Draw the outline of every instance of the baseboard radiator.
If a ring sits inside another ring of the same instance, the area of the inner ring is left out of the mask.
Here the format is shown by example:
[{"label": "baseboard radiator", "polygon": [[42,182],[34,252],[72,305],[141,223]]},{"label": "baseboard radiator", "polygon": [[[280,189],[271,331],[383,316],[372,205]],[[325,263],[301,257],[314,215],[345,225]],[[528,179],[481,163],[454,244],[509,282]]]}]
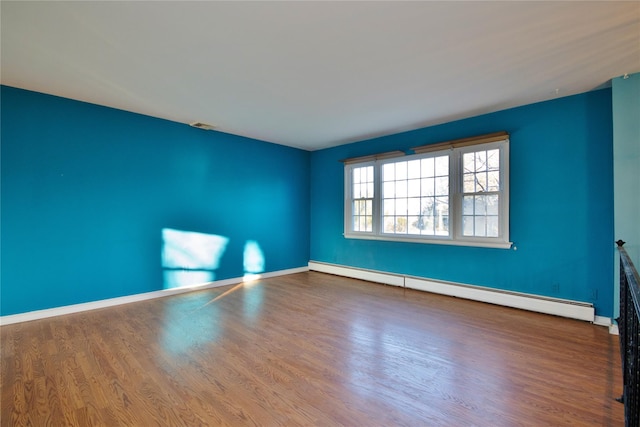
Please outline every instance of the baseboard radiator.
[{"label": "baseboard radiator", "polygon": [[554,298],[477,286],[429,279],[350,267],[314,261],[309,261],[309,270],[402,287],[466,299],[537,312],[592,322],[596,319],[594,306],[589,303]]}]

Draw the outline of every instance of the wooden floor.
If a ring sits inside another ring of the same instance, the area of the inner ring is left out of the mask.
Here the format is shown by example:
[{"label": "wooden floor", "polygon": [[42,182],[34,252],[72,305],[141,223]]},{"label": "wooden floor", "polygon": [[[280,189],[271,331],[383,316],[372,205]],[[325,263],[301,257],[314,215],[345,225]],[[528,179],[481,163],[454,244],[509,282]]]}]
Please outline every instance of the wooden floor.
[{"label": "wooden floor", "polygon": [[105,309],[1,327],[1,426],[282,426],[623,426],[623,406],[613,400],[621,394],[620,358],[616,336],[609,335],[607,329],[587,323],[311,272],[262,280],[252,284],[213,289]]}]

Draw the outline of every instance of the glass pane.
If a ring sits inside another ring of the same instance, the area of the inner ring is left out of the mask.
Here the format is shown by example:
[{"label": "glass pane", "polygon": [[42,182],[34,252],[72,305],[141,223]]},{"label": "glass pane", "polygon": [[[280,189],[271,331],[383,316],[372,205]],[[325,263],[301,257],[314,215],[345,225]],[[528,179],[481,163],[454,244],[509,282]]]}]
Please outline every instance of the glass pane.
[{"label": "glass pane", "polygon": [[497,216],[489,216],[485,219],[487,219],[487,236],[490,237],[498,237],[499,235],[499,221]]},{"label": "glass pane", "polygon": [[448,195],[449,191],[448,184],[448,177],[439,177],[435,178],[435,194],[438,195]]},{"label": "glass pane", "polygon": [[443,215],[448,215],[449,209],[448,197],[437,197],[436,199],[436,203],[435,208],[437,213]]},{"label": "glass pane", "polygon": [[419,217],[417,216],[409,216],[408,219],[408,233],[411,234],[420,234],[420,230],[418,227],[419,221]]},{"label": "glass pane", "polygon": [[383,195],[381,195],[385,198],[390,198],[395,197],[395,182],[391,181],[392,182],[384,182],[383,187]]},{"label": "glass pane", "polygon": [[465,175],[464,173],[463,184],[463,192],[467,193],[471,193],[475,192],[475,183],[474,174],[470,173],[466,173]]},{"label": "glass pane", "polygon": [[391,216],[385,216],[383,219],[384,228],[384,232],[388,233],[392,233],[394,232],[395,224],[395,217]]},{"label": "glass pane", "polygon": [[465,173],[474,172],[475,170],[475,158],[474,153],[464,153],[463,156],[463,169]]},{"label": "glass pane", "polygon": [[395,215],[395,199],[384,199],[383,204],[383,214],[386,215]]},{"label": "glass pane", "polygon": [[463,215],[473,215],[474,213],[474,197],[472,196],[464,196],[463,199]]},{"label": "glass pane", "polygon": [[487,188],[487,178],[486,173],[482,172],[481,173],[477,173],[475,176],[476,182],[476,192],[481,192],[488,191]]},{"label": "glass pane", "polygon": [[482,216],[486,215],[486,201],[485,196],[475,196],[475,215],[482,215]]},{"label": "glass pane", "polygon": [[431,216],[423,216],[422,219],[422,223],[423,227],[421,231],[421,234],[426,235],[433,235],[435,234],[434,225],[434,218]]},{"label": "glass pane", "polygon": [[433,196],[435,193],[435,179],[433,178],[427,178],[420,181],[422,181],[421,186],[421,195],[424,196]]},{"label": "glass pane", "polygon": [[395,199],[396,201],[396,210],[395,214],[398,215],[406,215],[407,213],[408,205],[407,200],[409,199],[403,198],[398,198],[400,199]]},{"label": "glass pane", "polygon": [[500,180],[500,175],[499,171],[490,171],[487,175],[488,183],[487,181],[488,189],[487,191],[498,191],[500,190],[499,186],[500,186],[499,178]]},{"label": "glass pane", "polygon": [[407,197],[407,183],[406,179],[401,181],[396,181],[395,193],[395,197]]},{"label": "glass pane", "polygon": [[500,158],[499,156],[500,152],[499,149],[493,149],[495,150],[491,150],[487,151],[487,166],[488,170],[499,170],[499,162]]},{"label": "glass pane", "polygon": [[463,216],[463,235],[466,236],[473,236],[474,234],[474,217],[472,216]]},{"label": "glass pane", "polygon": [[436,176],[448,176],[449,160],[448,156],[440,156],[435,159],[435,168]]},{"label": "glass pane", "polygon": [[487,212],[488,215],[499,215],[499,196],[497,195],[488,195],[490,196],[486,196],[486,200]]},{"label": "glass pane", "polygon": [[396,233],[407,233],[408,226],[408,222],[406,217],[396,217],[395,230]]},{"label": "glass pane", "polygon": [[354,184],[353,194],[353,198],[355,198],[357,199],[362,197],[361,190],[361,185],[363,184]]},{"label": "glass pane", "polygon": [[395,179],[395,164],[393,163],[388,163],[383,165],[383,180],[386,181],[391,181]]},{"label": "glass pane", "polygon": [[435,176],[435,168],[434,161],[433,157],[430,158],[421,160],[422,177],[425,178],[429,178]]},{"label": "glass pane", "polygon": [[395,174],[395,178],[396,180],[407,179],[407,162],[399,162],[395,163],[396,167]]},{"label": "glass pane", "polygon": [[366,181],[372,183],[374,182],[374,168],[373,166],[369,166],[367,167],[366,168]]},{"label": "glass pane", "polygon": [[352,229],[355,231],[360,231],[359,224],[360,226],[359,217],[357,216],[353,216],[352,221],[353,221],[352,225]]},{"label": "glass pane", "polygon": [[361,216],[360,219],[360,231],[368,231],[367,228],[367,217],[363,216]]},{"label": "glass pane", "polygon": [[411,215],[420,215],[421,209],[421,207],[420,198],[412,198],[408,199],[408,214]]},{"label": "glass pane", "polygon": [[408,162],[408,178],[411,179],[420,178],[421,168],[420,160],[414,160]]},{"label": "glass pane", "polygon": [[475,153],[475,171],[477,172],[486,171],[486,151],[480,151]]},{"label": "glass pane", "polygon": [[408,197],[419,197],[420,195],[420,189],[421,183],[420,179],[412,179],[408,181],[408,191],[407,193]]},{"label": "glass pane", "polygon": [[363,168],[354,168],[352,171],[352,181],[355,185],[356,184],[361,182],[361,169]]},{"label": "glass pane", "polygon": [[484,216],[477,216],[475,217],[474,218],[474,235],[483,237],[486,236],[486,217]]},{"label": "glass pane", "polygon": [[438,217],[437,219],[436,217],[435,230],[435,235],[441,236],[445,236],[448,235],[448,230],[447,225],[449,225],[444,222],[445,217]]},{"label": "glass pane", "polygon": [[427,198],[422,198],[422,206],[421,213],[424,215],[430,216],[434,215],[435,199],[434,197],[425,197]]},{"label": "glass pane", "polygon": [[374,196],[374,184],[371,182],[366,184],[366,198],[373,198]]}]

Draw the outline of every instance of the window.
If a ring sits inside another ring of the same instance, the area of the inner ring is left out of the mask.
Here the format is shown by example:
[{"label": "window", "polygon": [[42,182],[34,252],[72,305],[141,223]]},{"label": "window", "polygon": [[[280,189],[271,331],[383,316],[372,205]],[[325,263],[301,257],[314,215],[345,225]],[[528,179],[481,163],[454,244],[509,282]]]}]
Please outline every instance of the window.
[{"label": "window", "polygon": [[363,158],[345,160],[345,237],[493,247],[510,248],[508,224],[508,134],[501,133],[414,148],[416,154],[406,155],[401,152]]}]

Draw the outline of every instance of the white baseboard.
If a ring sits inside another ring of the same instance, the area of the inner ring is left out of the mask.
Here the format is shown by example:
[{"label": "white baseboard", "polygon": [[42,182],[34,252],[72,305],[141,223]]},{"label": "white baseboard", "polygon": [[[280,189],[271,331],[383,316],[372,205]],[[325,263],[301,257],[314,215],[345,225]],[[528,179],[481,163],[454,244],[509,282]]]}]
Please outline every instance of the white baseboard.
[{"label": "white baseboard", "polygon": [[309,261],[309,269],[315,271],[320,272],[353,278],[384,284],[403,287],[405,286],[404,280],[404,276],[394,274],[361,269],[317,262]]},{"label": "white baseboard", "polygon": [[593,323],[600,326],[609,327],[609,329],[612,325],[612,319],[608,317],[600,316],[595,315],[597,316],[594,316],[594,320]]},{"label": "white baseboard", "polygon": [[[581,320],[595,323],[596,317],[593,305],[589,303],[545,297],[531,294],[527,294],[471,285],[387,273],[348,267],[313,261],[309,261],[309,270],[382,283],[451,296],[537,312]],[[599,317],[600,322],[604,322],[606,318]]]},{"label": "white baseboard", "polygon": [[[4,316],[0,316],[0,326],[63,315],[103,308],[169,296],[183,293],[236,284],[246,281],[244,277],[239,277],[210,282],[191,286],[187,286],[119,297],[96,301],[71,305]],[[295,268],[260,274],[247,276],[248,281],[309,271],[308,267]]]}]

